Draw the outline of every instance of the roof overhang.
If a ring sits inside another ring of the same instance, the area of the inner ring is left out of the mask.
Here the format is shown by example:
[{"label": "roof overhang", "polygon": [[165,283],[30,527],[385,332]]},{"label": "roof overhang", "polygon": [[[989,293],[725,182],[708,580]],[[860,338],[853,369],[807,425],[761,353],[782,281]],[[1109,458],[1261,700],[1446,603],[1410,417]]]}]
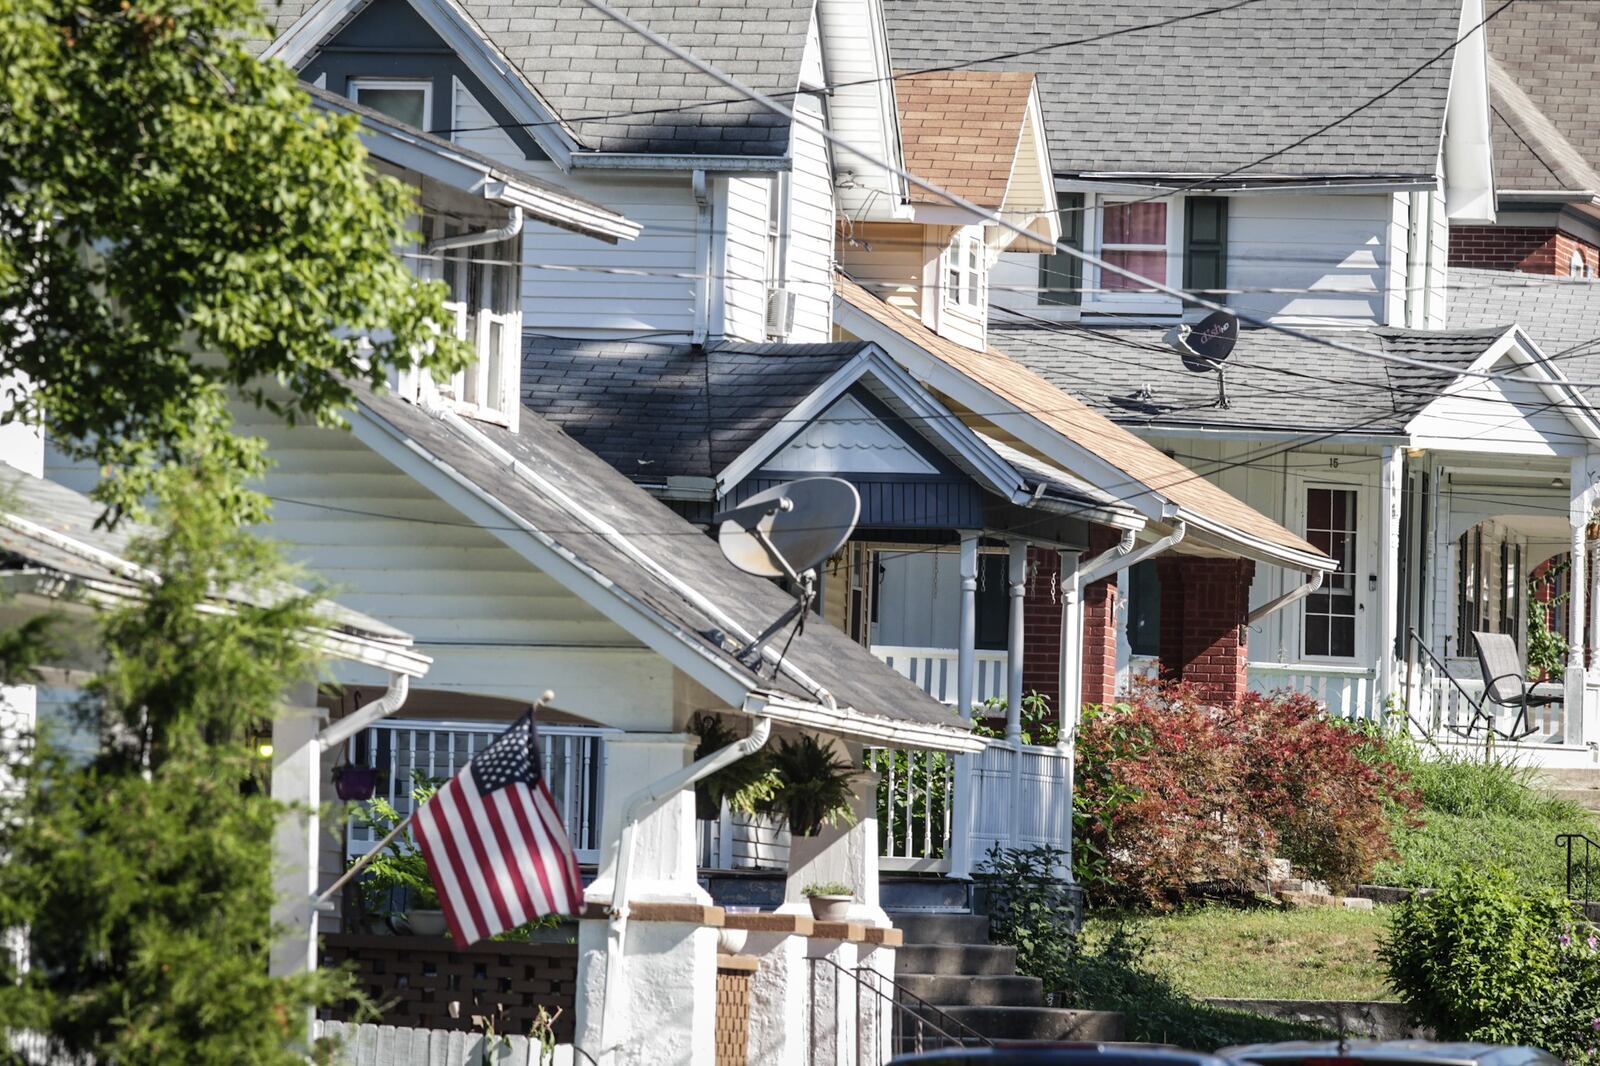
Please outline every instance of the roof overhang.
[{"label": "roof overhang", "polygon": [[1451,221],[1493,223],[1496,211],[1489,90],[1489,72],[1483,0],[1464,0],[1452,59],[1446,113],[1440,154],[1446,215]]},{"label": "roof overhang", "polygon": [[1023,238],[1012,230],[994,227],[989,240],[991,261],[1003,251],[1045,253],[1053,252],[1062,232],[1051,162],[1036,78],[1031,88],[1004,201],[998,210],[1001,217],[1027,230],[1033,238]]},{"label": "roof overhang", "polygon": [[779,173],[793,170],[793,160],[787,156],[754,156],[599,152],[584,151],[573,153],[570,161],[573,169],[582,169],[651,172],[690,172],[698,170],[710,173]]},{"label": "roof overhang", "polygon": [[371,156],[488,201],[519,207],[532,219],[611,243],[636,238],[643,228],[637,223],[585,199],[530,179],[514,170],[361,106],[333,93],[313,88],[309,90],[317,107],[334,114],[355,115],[361,122],[360,138]]},{"label": "roof overhang", "polygon": [[986,749],[986,739],[954,727],[957,716],[952,708],[952,728],[948,729],[831,710],[821,705],[797,700],[785,694],[761,692],[747,700],[743,709],[751,715],[770,717],[777,722],[804,729],[831,733],[874,745],[976,753]]},{"label": "roof overhang", "polygon": [[1132,508],[1100,506],[1050,496],[1038,479],[1030,480],[954,414],[874,342],[841,367],[717,474],[718,495],[727,495],[855,385],[867,381],[908,410],[921,435],[929,440],[981,486],[1015,506],[1042,509],[1125,530],[1142,530],[1146,520]]}]

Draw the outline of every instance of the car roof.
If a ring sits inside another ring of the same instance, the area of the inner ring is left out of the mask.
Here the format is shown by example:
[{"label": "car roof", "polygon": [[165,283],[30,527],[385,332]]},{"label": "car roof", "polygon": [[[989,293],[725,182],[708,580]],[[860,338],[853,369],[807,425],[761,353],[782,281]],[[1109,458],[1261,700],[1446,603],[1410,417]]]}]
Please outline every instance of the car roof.
[{"label": "car roof", "polygon": [[1312,1057],[1324,1057],[1438,1064],[1458,1064],[1462,1066],[1550,1066],[1561,1061],[1547,1052],[1534,1047],[1498,1045],[1470,1042],[1438,1042],[1422,1040],[1354,1041],[1341,1042],[1331,1040],[1270,1043],[1225,1048],[1218,1051],[1219,1056],[1253,1062],[1271,1062],[1297,1060]]},{"label": "car roof", "polygon": [[1012,1060],[1037,1058],[1042,1063],[1075,1061],[1087,1064],[1091,1062],[1109,1064],[1132,1061],[1169,1063],[1173,1066],[1237,1066],[1219,1055],[1187,1050],[1171,1045],[1128,1043],[1045,1042],[1010,1043],[1001,1042],[989,1047],[950,1048],[895,1057],[890,1066],[913,1066],[920,1063],[970,1062],[977,1066],[997,1058]]}]

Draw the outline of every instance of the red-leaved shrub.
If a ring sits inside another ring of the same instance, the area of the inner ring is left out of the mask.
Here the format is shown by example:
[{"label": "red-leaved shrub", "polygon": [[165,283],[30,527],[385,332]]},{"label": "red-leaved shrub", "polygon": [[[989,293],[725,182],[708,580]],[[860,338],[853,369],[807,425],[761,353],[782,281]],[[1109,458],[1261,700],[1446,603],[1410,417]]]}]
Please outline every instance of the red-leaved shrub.
[{"label": "red-leaved shrub", "polygon": [[1123,902],[1162,906],[1202,886],[1238,890],[1261,877],[1268,859],[1282,856],[1307,876],[1341,884],[1358,881],[1393,850],[1388,829],[1391,808],[1414,809],[1418,801],[1382,755],[1383,738],[1327,719],[1312,698],[1296,693],[1250,694],[1234,706],[1210,705],[1182,686],[1144,686],[1128,702],[1087,711],[1077,737],[1074,864],[1081,882],[1094,894]]}]

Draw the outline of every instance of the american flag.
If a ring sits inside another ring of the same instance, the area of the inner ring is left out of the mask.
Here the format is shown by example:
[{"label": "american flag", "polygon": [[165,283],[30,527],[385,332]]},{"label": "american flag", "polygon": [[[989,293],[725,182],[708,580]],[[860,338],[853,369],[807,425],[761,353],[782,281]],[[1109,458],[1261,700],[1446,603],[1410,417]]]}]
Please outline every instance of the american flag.
[{"label": "american flag", "polygon": [[412,825],[456,943],[464,947],[547,914],[577,914],[583,897],[576,858],[542,774],[532,710],[477,755],[419,809]]}]

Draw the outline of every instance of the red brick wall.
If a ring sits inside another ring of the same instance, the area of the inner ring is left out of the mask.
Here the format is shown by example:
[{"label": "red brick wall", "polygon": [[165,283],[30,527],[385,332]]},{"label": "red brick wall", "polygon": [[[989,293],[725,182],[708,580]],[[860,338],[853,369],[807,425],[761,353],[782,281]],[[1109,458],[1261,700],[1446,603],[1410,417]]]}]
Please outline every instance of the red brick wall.
[{"label": "red brick wall", "polygon": [[1255,563],[1246,560],[1212,559],[1168,555],[1156,559],[1161,588],[1160,655],[1160,679],[1190,683],[1207,698],[1221,702],[1234,702],[1244,694],[1247,678],[1247,631],[1244,627]]},{"label": "red brick wall", "polygon": [[1581,251],[1592,273],[1600,273],[1600,248],[1551,227],[1461,226],[1450,229],[1449,266],[1522,271],[1536,274],[1568,276],[1573,250]]},{"label": "red brick wall", "polygon": [[1112,702],[1116,695],[1117,649],[1116,605],[1118,590],[1114,575],[1090,585],[1084,592],[1083,682],[1082,699],[1085,704],[1104,704]]},{"label": "red brick wall", "polygon": [[1047,697],[1053,710],[1059,710],[1059,688],[1061,593],[1059,582],[1059,554],[1053,549],[1030,547],[1028,555],[1030,576],[1024,598],[1023,691],[1037,691]]}]

